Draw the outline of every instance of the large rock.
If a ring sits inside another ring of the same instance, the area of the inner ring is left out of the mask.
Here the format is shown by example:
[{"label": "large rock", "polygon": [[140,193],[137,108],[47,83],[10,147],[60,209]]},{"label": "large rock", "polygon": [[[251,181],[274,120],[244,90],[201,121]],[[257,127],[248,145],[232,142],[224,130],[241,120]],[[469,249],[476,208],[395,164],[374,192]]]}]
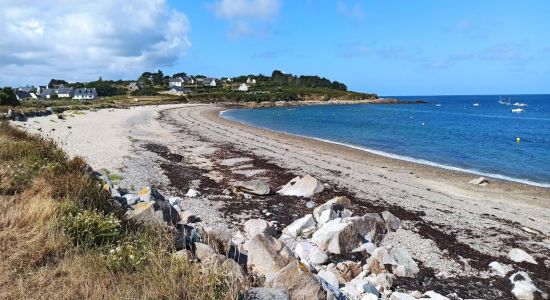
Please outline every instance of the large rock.
[{"label": "large rock", "polygon": [[257,234],[248,243],[248,265],[258,274],[266,276],[268,279],[272,277],[289,263],[295,260],[295,258],[291,250],[282,242],[268,235],[262,234]]},{"label": "large rock", "polygon": [[279,271],[273,279],[268,282],[268,287],[285,289],[289,292],[291,299],[327,299],[327,293],[323,288],[321,284],[314,274],[309,271],[308,268],[298,261],[294,261]]},{"label": "large rock", "polygon": [[292,223],[286,227],[286,232],[290,235],[294,237],[297,237],[303,234],[305,237],[309,236],[313,233],[316,228],[317,223],[311,214],[309,214],[297,220],[296,220]]},{"label": "large rock", "polygon": [[198,242],[196,242],[195,245],[195,255],[199,260],[203,261],[207,259],[212,256],[217,255],[216,251],[213,248],[206,244]]},{"label": "large rock", "polygon": [[137,195],[140,197],[141,201],[166,201],[166,200],[158,190],[154,188],[150,187],[145,187],[139,191]]},{"label": "large rock", "polygon": [[314,209],[313,214],[314,218],[319,224],[323,224],[331,220],[341,217],[351,217],[351,211],[347,209],[351,206],[351,202],[345,195],[340,197],[336,197],[328,201],[322,205]]},{"label": "large rock", "polygon": [[322,192],[324,190],[324,186],[321,182],[309,175],[305,175],[304,177],[296,177],[289,182],[278,191],[279,194],[288,196],[307,197],[311,197],[315,194]]},{"label": "large rock", "polygon": [[470,184],[483,186],[487,186],[489,183],[489,181],[484,177],[478,177],[480,178],[476,178],[469,181]]},{"label": "large rock", "polygon": [[528,262],[533,264],[537,264],[533,257],[524,251],[520,249],[516,248],[510,250],[508,254],[508,258],[515,262],[524,262],[522,261]]},{"label": "large rock", "polygon": [[240,181],[234,184],[232,188],[233,193],[237,194],[240,193],[244,193],[261,196],[271,194],[272,190],[270,186],[267,182],[259,180],[253,180],[249,181]]},{"label": "large rock", "polygon": [[499,262],[494,261],[489,264],[490,269],[494,272],[493,273],[501,277],[505,277],[508,273],[512,271],[513,269],[511,266],[499,263]]},{"label": "large rock", "polygon": [[245,236],[251,239],[256,235],[258,234],[262,234],[273,235],[274,231],[274,230],[268,222],[262,219],[250,219],[245,222],[243,226],[245,232]]},{"label": "large rock", "polygon": [[399,228],[401,223],[400,219],[396,217],[391,213],[389,211],[385,211],[381,213],[382,217],[383,218],[386,225],[386,228],[388,232],[395,231]]},{"label": "large rock", "polygon": [[535,299],[535,292],[539,291],[536,287],[532,282],[531,278],[529,276],[526,272],[521,271],[517,272],[510,276],[510,280],[513,285],[512,294],[519,300],[531,300]]},{"label": "large rock", "polygon": [[243,300],[290,300],[289,293],[284,289],[279,289],[260,287],[252,288],[245,292],[243,296]]},{"label": "large rock", "polygon": [[322,278],[329,284],[334,287],[337,288],[339,287],[340,283],[337,276],[334,272],[327,270],[320,270],[317,275]]},{"label": "large rock", "polygon": [[419,268],[417,264],[410,255],[405,249],[395,247],[390,250],[390,254],[395,261],[396,261],[396,265],[392,266],[392,273],[398,276],[403,277],[413,277],[420,272]]},{"label": "large rock", "polygon": [[140,197],[138,195],[132,194],[124,194],[126,195],[122,196],[126,201],[127,205],[131,206],[136,204],[136,203],[140,201]]},{"label": "large rock", "polygon": [[141,223],[160,223],[165,222],[174,225],[178,223],[179,217],[178,213],[168,202],[164,201],[149,201],[138,203],[131,208],[133,209],[126,211],[126,219]]},{"label": "large rock", "polygon": [[200,192],[194,189],[190,188],[186,194],[185,196],[188,198],[195,198],[200,196],[201,195]]},{"label": "large rock", "polygon": [[312,238],[312,242],[316,244],[321,250],[336,254],[345,254],[350,252],[358,247],[367,241],[377,241],[381,238],[381,234],[385,231],[385,225],[381,217],[377,214],[367,214],[361,217],[337,218],[326,223],[313,234]]}]

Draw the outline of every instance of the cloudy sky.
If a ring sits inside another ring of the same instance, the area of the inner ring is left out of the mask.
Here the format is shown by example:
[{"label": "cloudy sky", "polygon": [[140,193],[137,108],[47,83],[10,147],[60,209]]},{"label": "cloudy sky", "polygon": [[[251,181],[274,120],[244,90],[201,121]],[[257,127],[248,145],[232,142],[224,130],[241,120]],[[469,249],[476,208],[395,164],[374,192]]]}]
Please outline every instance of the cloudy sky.
[{"label": "cloudy sky", "polygon": [[79,81],[94,80],[100,76],[111,79],[133,79],[144,71],[161,69],[166,73],[185,72],[219,77],[258,73],[269,74],[275,69],[300,74],[317,74],[347,83],[351,89],[388,95],[477,94],[550,93],[550,1],[543,0],[423,1],[394,0],[376,1],[343,0],[331,1],[309,0],[134,0],[130,1],[114,0],[0,0],[0,85],[44,84],[51,78]]}]

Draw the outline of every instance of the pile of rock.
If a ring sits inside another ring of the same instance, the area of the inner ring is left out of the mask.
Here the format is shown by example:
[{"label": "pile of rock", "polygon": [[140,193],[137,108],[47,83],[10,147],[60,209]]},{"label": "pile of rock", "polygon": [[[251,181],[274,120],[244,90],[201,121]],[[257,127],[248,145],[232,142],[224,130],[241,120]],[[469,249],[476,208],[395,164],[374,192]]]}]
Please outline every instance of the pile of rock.
[{"label": "pile of rock", "polygon": [[[312,212],[288,225],[277,238],[274,223],[261,219],[251,219],[243,223],[243,231],[231,232],[226,228],[214,228],[191,224],[199,219],[189,211],[182,211],[179,206],[180,198],[164,198],[155,188],[147,187],[134,194],[124,193],[105,176],[95,173],[104,188],[126,212],[126,217],[137,222],[164,224],[176,229],[176,255],[196,260],[207,267],[216,266],[221,268],[237,280],[251,282],[260,287],[252,288],[243,295],[243,299],[341,299],[360,300],[379,299],[402,300],[425,299],[461,299],[455,295],[444,296],[432,291],[394,291],[393,284],[397,277],[415,277],[420,271],[418,265],[405,249],[389,246],[378,246],[386,233],[399,230],[401,221],[389,211],[355,216],[352,210],[352,201],[346,197],[336,197],[317,207],[312,205]],[[308,197],[320,192],[325,187],[319,181],[308,175],[303,177],[297,177],[276,192],[281,194]],[[237,182],[226,192],[241,197],[266,196],[274,192],[267,183],[258,181]],[[531,299],[539,291],[525,272],[520,271],[509,276],[513,286],[512,293],[519,299]],[[519,249],[514,249],[508,254],[511,261],[537,263],[530,255]],[[514,268],[494,261],[489,267],[497,276],[506,277]],[[185,196],[191,198],[200,196],[200,191],[192,189]]]},{"label": "pile of rock", "polygon": [[247,221],[244,228],[247,239],[242,245],[243,252],[248,254],[248,267],[257,274],[264,277],[267,287],[285,290],[292,299],[368,299],[390,298],[392,294],[391,288],[393,279],[397,276],[415,276],[419,271],[418,265],[404,249],[393,247],[378,247],[377,244],[389,230],[396,230],[399,226],[400,220],[387,211],[381,214],[369,213],[362,216],[353,216],[351,200],[346,197],[337,197],[315,208],[312,213],[295,221],[284,229],[282,234],[277,240],[271,233],[268,222],[261,220]]},{"label": "pile of rock", "polygon": [[45,116],[53,114],[53,110],[50,106],[44,110],[40,110],[25,112],[18,112],[11,109],[9,109],[7,113],[4,114],[4,118],[15,121],[24,121],[28,118],[41,116]]}]

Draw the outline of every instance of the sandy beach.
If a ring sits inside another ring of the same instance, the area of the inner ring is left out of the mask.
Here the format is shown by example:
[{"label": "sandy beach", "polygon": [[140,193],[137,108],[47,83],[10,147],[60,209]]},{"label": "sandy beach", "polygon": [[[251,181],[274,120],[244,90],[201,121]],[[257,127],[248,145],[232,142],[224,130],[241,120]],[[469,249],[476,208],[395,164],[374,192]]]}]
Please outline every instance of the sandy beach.
[{"label": "sandy beach", "polygon": [[39,117],[15,124],[28,130],[57,140],[69,154],[83,156],[94,169],[106,169],[123,176],[119,186],[134,190],[142,186],[152,185],[171,195],[183,197],[189,188],[197,188],[204,195],[199,199],[183,199],[184,206],[201,218],[204,224],[227,227],[239,230],[243,220],[258,217],[275,222],[280,229],[299,217],[312,211],[305,206],[306,200],[275,197],[267,199],[233,199],[223,194],[223,190],[236,180],[261,179],[268,181],[275,187],[281,186],[296,175],[310,174],[328,185],[327,190],[312,200],[320,204],[336,195],[347,195],[352,201],[356,212],[377,212],[389,210],[403,221],[401,230],[387,235],[382,243],[400,246],[408,250],[428,271],[424,276],[438,279],[442,285],[452,283],[459,284],[467,278],[467,288],[485,288],[489,261],[505,261],[506,253],[512,248],[520,248],[533,255],[540,264],[524,266],[542,286],[548,286],[550,261],[550,189],[490,178],[490,184],[486,187],[469,184],[470,180],[479,176],[389,158],[343,146],[252,127],[224,119],[219,115],[225,108],[212,105],[189,105],[162,106],[66,113],[63,120],[55,116]]}]

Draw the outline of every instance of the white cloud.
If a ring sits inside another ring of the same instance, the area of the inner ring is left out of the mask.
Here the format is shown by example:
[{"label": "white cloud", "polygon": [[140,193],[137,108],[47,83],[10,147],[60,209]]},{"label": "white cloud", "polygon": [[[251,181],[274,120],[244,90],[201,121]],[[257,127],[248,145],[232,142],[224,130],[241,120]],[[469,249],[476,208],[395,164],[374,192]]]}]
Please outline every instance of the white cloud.
[{"label": "white cloud", "polygon": [[[276,18],[280,10],[281,4],[281,0],[218,0],[212,5],[212,9],[217,16],[230,22],[230,29],[227,35],[231,38],[238,38],[251,35],[258,35],[261,31],[265,31],[262,24],[271,22]],[[260,28],[260,30],[256,30],[255,28]]]},{"label": "white cloud", "polygon": [[165,0],[135,0],[131,1],[113,0],[100,0],[96,1],[74,0],[70,1],[60,0],[5,0],[0,15],[0,85],[9,84],[42,83],[50,78],[60,78],[68,80],[86,80],[95,79],[99,76],[108,77],[120,77],[133,76],[148,69],[172,65],[181,57],[190,46],[188,35],[190,27],[187,17],[182,13],[170,9]]}]

